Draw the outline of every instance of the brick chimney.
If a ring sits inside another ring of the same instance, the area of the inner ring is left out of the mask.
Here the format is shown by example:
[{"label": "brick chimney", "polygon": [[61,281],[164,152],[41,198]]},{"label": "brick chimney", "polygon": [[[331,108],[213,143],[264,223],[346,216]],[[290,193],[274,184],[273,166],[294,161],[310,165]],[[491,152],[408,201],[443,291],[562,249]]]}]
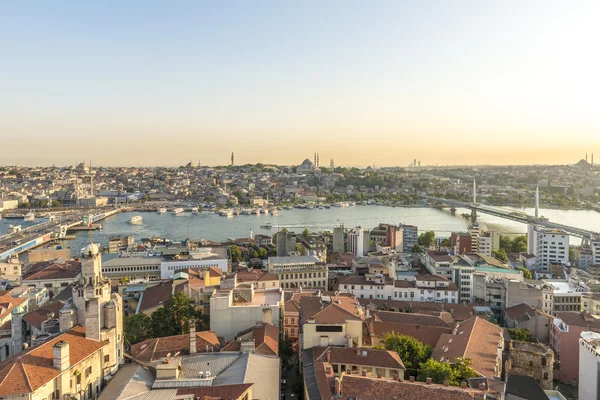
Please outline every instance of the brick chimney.
[{"label": "brick chimney", "polygon": [[341,379],[338,377],[336,377],[335,380],[335,394],[339,396],[342,395],[342,386]]},{"label": "brick chimney", "polygon": [[53,347],[53,367],[57,369],[62,372],[70,368],[70,358],[69,343],[62,341],[58,341]]},{"label": "brick chimney", "polygon": [[329,363],[331,363],[331,350],[328,349],[326,353],[326,361]]},{"label": "brick chimney", "polygon": [[188,322],[189,326],[189,341],[190,339],[189,348],[189,354],[194,354],[197,352],[196,341],[196,320],[191,318]]},{"label": "brick chimney", "polygon": [[426,378],[426,383],[427,385],[431,385],[432,383],[432,378],[428,378],[430,377]]}]

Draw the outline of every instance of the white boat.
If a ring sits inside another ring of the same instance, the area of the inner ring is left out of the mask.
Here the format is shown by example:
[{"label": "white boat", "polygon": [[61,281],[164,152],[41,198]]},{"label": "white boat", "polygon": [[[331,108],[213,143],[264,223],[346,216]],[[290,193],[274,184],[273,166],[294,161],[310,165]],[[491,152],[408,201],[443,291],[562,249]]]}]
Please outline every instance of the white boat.
[{"label": "white boat", "polygon": [[20,232],[22,229],[21,225],[9,225],[8,229],[8,233],[10,234],[18,232]]},{"label": "white boat", "polygon": [[160,207],[157,211],[158,214],[165,214],[167,212],[167,208],[165,207]]},{"label": "white boat", "polygon": [[198,207],[192,207],[191,210],[192,214],[198,214],[199,212],[199,211]]},{"label": "white boat", "polygon": [[261,226],[262,229],[270,229],[272,228],[272,224],[271,223],[267,223],[267,224]]},{"label": "white boat", "polygon": [[24,220],[27,221],[33,221],[35,218],[35,214],[32,212],[30,212],[24,216]]},{"label": "white boat", "polygon": [[129,219],[129,223],[134,224],[138,224],[142,222],[142,216],[134,216]]},{"label": "white boat", "polygon": [[241,211],[241,215],[250,215],[252,214],[252,210],[246,209],[244,209]]},{"label": "white boat", "polygon": [[184,212],[184,209],[179,207],[172,209],[172,214],[176,215]]},{"label": "white boat", "polygon": [[260,210],[258,209],[253,209],[252,212],[256,215],[260,215]]},{"label": "white boat", "polygon": [[261,210],[260,208],[260,213],[264,214],[268,214],[268,210],[264,208],[262,208]]},{"label": "white boat", "polygon": [[219,213],[220,216],[233,217],[233,211],[230,209],[223,209],[225,210],[221,210]]},{"label": "white boat", "polygon": [[272,209],[271,211],[270,209],[270,215],[275,216],[279,215],[278,214],[278,211],[276,209]]}]

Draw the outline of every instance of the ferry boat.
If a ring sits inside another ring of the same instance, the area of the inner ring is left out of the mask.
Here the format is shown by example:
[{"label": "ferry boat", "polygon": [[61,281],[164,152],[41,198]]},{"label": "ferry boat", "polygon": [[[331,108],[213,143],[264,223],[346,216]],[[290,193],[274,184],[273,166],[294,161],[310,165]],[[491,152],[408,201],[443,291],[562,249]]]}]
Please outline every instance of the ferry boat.
[{"label": "ferry boat", "polygon": [[134,224],[138,224],[142,222],[142,216],[134,216],[129,219],[129,223]]},{"label": "ferry boat", "polygon": [[219,213],[220,216],[232,217],[233,215],[233,211],[230,209],[223,209],[225,210],[221,210]]},{"label": "ferry boat", "polygon": [[24,218],[24,215],[20,214],[7,214],[3,217],[6,219],[20,219]]},{"label": "ferry boat", "polygon": [[17,233],[15,232],[20,232],[22,229],[21,225],[9,225],[8,230],[8,234]]},{"label": "ferry boat", "polygon": [[158,214],[165,214],[167,212],[167,208],[165,207],[160,207],[157,211]]},{"label": "ferry boat", "polygon": [[30,212],[24,216],[24,220],[27,221],[33,221],[35,218],[35,214],[32,212]]},{"label": "ferry boat", "polygon": [[199,212],[199,211],[198,207],[195,207],[191,208],[192,215],[193,214],[198,214]]},{"label": "ferry boat", "polygon": [[268,223],[264,225],[261,225],[261,228],[264,229],[270,229],[272,228],[272,224],[270,223]]},{"label": "ferry boat", "polygon": [[184,209],[179,207],[172,209],[172,214],[176,215],[184,212]]},{"label": "ferry boat", "polygon": [[258,209],[253,209],[252,212],[256,215],[260,215],[260,210]]},{"label": "ferry boat", "polygon": [[270,215],[275,216],[279,215],[278,214],[278,211],[276,209],[272,209],[271,211],[270,209]]},{"label": "ferry boat", "polygon": [[268,214],[268,210],[264,208],[262,208],[261,210],[260,208],[260,213],[264,214]]},{"label": "ferry boat", "polygon": [[250,215],[252,214],[252,210],[246,209],[244,209],[241,211],[241,215]]}]

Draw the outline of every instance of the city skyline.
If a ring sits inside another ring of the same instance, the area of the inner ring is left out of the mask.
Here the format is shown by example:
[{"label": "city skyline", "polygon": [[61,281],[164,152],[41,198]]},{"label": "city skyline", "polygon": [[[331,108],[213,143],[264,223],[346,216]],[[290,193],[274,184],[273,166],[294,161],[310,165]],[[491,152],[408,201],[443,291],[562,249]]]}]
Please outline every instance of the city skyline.
[{"label": "city skyline", "polygon": [[104,166],[176,166],[200,160],[203,165],[227,165],[233,151],[236,164],[255,163],[297,165],[318,150],[324,167],[332,157],[336,166],[406,166],[416,158],[424,165],[486,165],[573,164],[600,148],[600,115],[595,108],[600,90],[600,57],[593,51],[600,29],[596,22],[600,4],[592,1],[578,3],[577,9],[567,2],[529,2],[478,3],[469,1],[416,3],[379,1],[376,8],[367,3],[339,1],[286,4],[264,1],[249,3],[210,4],[202,2],[69,4],[5,5],[0,20],[1,51],[5,54],[0,89],[0,131],[3,165],[69,165],[82,158]]}]

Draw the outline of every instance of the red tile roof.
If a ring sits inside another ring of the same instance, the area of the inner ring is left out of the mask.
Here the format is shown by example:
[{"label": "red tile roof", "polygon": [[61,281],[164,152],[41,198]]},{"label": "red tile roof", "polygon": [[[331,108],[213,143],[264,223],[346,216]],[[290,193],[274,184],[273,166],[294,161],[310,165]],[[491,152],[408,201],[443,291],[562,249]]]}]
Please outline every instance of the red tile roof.
[{"label": "red tile roof", "polygon": [[14,309],[22,304],[28,300],[27,298],[16,298],[6,293],[0,296],[0,318],[4,317],[11,313]]},{"label": "red tile roof", "polygon": [[261,325],[239,332],[235,340],[226,345],[221,351],[241,351],[241,341],[236,339],[241,337],[246,338],[250,338],[254,340],[256,354],[274,356],[278,355],[279,334],[279,330],[277,327],[270,324],[263,323]]},{"label": "red tile roof", "polygon": [[[158,307],[163,306],[173,294],[173,280],[168,280],[170,281],[162,282],[155,286],[148,287],[143,294],[139,308],[139,312],[143,312]],[[179,292],[183,290],[184,286],[185,285],[181,284]]]},{"label": "red tile roof", "polygon": [[58,318],[60,310],[61,310],[65,303],[64,301],[54,301],[56,302],[51,302],[44,305],[38,309],[30,312],[24,315],[23,319],[32,326],[41,331],[41,324],[48,319],[48,314],[54,314],[54,318]]},{"label": "red tile roof", "polygon": [[484,399],[485,392],[479,390],[456,387],[422,383],[422,382],[399,381],[384,379],[376,379],[369,377],[365,377],[350,375],[343,375],[341,382],[341,388],[342,396],[338,399],[345,400],[353,398],[363,400],[429,400],[433,399],[448,400],[477,400]]},{"label": "red tile roof", "polygon": [[404,335],[411,336],[428,345],[435,346],[442,335],[451,333],[452,329],[450,325],[440,317],[430,315],[394,312],[380,311],[372,311],[370,317],[367,321],[367,326],[371,337],[380,339],[388,333],[393,332]]},{"label": "red tile roof", "polygon": [[181,388],[177,389],[177,396],[188,395],[193,395],[193,399],[212,400],[238,400],[246,393],[253,384],[249,383],[242,384],[235,384],[215,386],[211,386],[192,388]]},{"label": "red tile roof", "polygon": [[345,364],[383,368],[396,369],[405,369],[404,365],[397,352],[368,348],[355,348],[331,346],[329,347],[314,347],[313,355],[315,362],[327,362],[327,354],[328,350],[331,364]]},{"label": "red tile roof", "polygon": [[[189,354],[190,344],[189,334],[178,335],[158,338],[149,339],[136,344],[132,345],[131,350],[132,357],[137,360],[146,362],[155,361],[170,354],[173,355],[178,352],[185,354]],[[221,341],[213,331],[202,331],[196,333],[196,349],[198,353],[206,352],[209,350],[217,352],[221,350]]]},{"label": "red tile roof", "polygon": [[443,334],[440,338],[431,356],[434,360],[451,362],[456,358],[470,358],[472,361],[472,368],[482,376],[491,378],[499,374],[496,370],[497,364],[498,346],[504,342],[502,333],[504,329],[479,317],[474,317],[459,324],[456,329],[456,334]]},{"label": "red tile roof", "polygon": [[81,272],[81,262],[70,260],[64,263],[48,262],[40,262],[33,265],[29,270],[24,277],[24,280],[30,281],[35,280],[62,279],[75,279]]},{"label": "red tile roof", "polygon": [[109,343],[105,341],[96,341],[85,338],[85,328],[78,326],[71,330],[61,334],[37,346],[9,358],[0,363],[0,396],[7,396],[31,393],[59,376],[61,372],[53,366],[53,345],[62,340],[69,344],[70,365],[74,365],[86,359]]}]

